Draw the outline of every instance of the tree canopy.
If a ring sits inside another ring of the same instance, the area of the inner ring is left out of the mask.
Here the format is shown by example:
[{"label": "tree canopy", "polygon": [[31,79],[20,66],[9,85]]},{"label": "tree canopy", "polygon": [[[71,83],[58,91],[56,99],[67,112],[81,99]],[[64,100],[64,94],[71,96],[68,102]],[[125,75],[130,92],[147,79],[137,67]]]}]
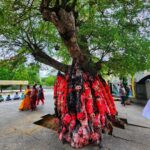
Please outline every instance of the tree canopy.
[{"label": "tree canopy", "polygon": [[[137,1],[127,0],[86,0],[82,1],[76,0],[39,0],[41,1],[33,0],[22,1],[16,0],[8,0],[0,2],[0,40],[0,53],[4,55],[7,60],[15,61],[19,58],[21,58],[23,64],[31,54],[37,61],[53,67],[61,71],[65,72],[69,65],[72,58],[77,59],[84,69],[89,71],[102,71],[104,68],[108,73],[119,74],[133,74],[138,71],[144,70],[150,68],[149,37],[149,14],[148,10],[149,6],[148,1],[136,0]],[[5,60],[1,60],[2,63]]]},{"label": "tree canopy", "polygon": [[40,83],[39,72],[39,65],[37,64],[31,64],[28,66],[26,66],[22,64],[23,65],[20,65],[17,67],[13,69],[12,70],[13,66],[8,65],[0,67],[0,80],[28,80],[30,84],[34,84],[35,82]]}]

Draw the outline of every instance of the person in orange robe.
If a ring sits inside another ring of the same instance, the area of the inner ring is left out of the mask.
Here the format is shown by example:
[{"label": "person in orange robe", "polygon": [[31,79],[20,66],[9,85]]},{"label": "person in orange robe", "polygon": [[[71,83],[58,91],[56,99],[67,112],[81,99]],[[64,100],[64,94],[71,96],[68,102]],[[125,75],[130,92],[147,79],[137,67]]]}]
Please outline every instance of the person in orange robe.
[{"label": "person in orange robe", "polygon": [[22,101],[20,105],[19,110],[23,110],[21,111],[25,110],[29,110],[30,108],[31,99],[30,96],[31,92],[30,87],[31,86],[27,85],[27,88],[24,93],[25,97]]}]

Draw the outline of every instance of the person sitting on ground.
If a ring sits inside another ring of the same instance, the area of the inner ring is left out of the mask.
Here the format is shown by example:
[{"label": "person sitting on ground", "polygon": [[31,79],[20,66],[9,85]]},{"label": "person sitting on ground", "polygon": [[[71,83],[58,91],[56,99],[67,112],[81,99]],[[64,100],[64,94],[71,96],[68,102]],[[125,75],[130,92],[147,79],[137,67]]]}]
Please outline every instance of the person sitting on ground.
[{"label": "person sitting on ground", "polygon": [[4,101],[4,97],[3,99],[2,95],[0,95],[0,102]]},{"label": "person sitting on ground", "polygon": [[20,97],[22,101],[25,97],[24,93],[23,92]]},{"label": "person sitting on ground", "polygon": [[19,100],[20,98],[18,94],[18,92],[16,92],[16,94],[14,96],[13,100]]},{"label": "person sitting on ground", "polygon": [[128,105],[130,105],[131,104],[129,98],[130,87],[128,85],[125,87],[126,93],[125,104]]},{"label": "person sitting on ground", "polygon": [[9,95],[6,97],[6,101],[10,101],[11,99],[10,95]]}]

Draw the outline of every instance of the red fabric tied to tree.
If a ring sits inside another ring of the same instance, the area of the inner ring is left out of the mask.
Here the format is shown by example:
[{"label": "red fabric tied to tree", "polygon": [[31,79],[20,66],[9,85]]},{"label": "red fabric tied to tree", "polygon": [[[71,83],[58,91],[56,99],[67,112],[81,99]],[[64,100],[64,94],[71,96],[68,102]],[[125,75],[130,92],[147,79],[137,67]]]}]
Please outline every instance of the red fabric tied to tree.
[{"label": "red fabric tied to tree", "polygon": [[67,82],[64,76],[63,76],[59,74],[58,73],[57,79],[54,86],[54,93],[55,105],[57,108],[57,110],[58,114],[63,115],[66,113],[67,113],[67,104],[66,100],[67,92]]},{"label": "red fabric tied to tree", "polygon": [[65,114],[62,120],[64,125],[69,125],[71,121],[71,116],[69,114]]},{"label": "red fabric tied to tree", "polygon": [[[86,111],[89,117],[94,113],[93,106],[93,100],[90,87],[89,88],[89,84],[90,83],[86,82],[83,84],[84,90],[83,95],[85,96],[83,96],[85,100],[85,105]],[[82,98],[81,99],[82,101]]]},{"label": "red fabric tied to tree", "polygon": [[110,100],[111,104],[110,104],[113,110],[113,111],[112,115],[116,115],[117,113],[116,107],[114,101],[114,100],[111,94],[109,86],[106,84],[105,83],[105,87],[106,93],[108,96]]},{"label": "red fabric tied to tree", "polygon": [[115,116],[117,113],[113,98],[110,92],[108,85],[102,81],[101,77],[97,76],[91,76],[87,73],[82,72],[78,66],[74,65],[65,76],[60,73],[58,73],[54,87],[55,110],[56,116],[58,117],[60,126],[59,135],[59,139],[64,142],[65,141],[71,144],[71,146],[76,148],[80,148],[90,143],[95,143],[100,144],[102,137],[102,130],[108,129],[108,131],[112,131],[112,127],[110,122],[113,120],[115,121]]}]

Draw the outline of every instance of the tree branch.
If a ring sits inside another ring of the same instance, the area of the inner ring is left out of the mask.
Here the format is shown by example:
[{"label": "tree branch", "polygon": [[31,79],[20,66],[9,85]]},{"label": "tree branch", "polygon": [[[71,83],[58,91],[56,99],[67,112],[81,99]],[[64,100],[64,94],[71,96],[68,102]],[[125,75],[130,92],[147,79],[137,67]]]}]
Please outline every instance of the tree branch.
[{"label": "tree branch", "polygon": [[59,61],[56,60],[51,57],[41,50],[40,46],[36,43],[32,43],[30,39],[29,38],[30,37],[26,37],[28,38],[28,41],[25,39],[22,40],[27,44],[27,45],[30,50],[32,55],[34,56],[35,60],[39,61],[40,62],[50,66],[58,70],[63,72],[67,72],[69,66],[59,62]]},{"label": "tree branch", "polygon": [[[77,1],[75,0],[73,0],[73,3],[69,4],[67,0],[63,1],[63,5],[65,5],[66,6],[59,5],[59,8],[56,9],[56,6],[50,5],[54,7],[50,8],[49,5],[50,0],[42,0],[40,7],[40,11],[45,21],[49,21],[53,23],[57,29],[59,33],[59,34],[68,50],[72,58],[77,60],[77,61],[83,70],[84,70],[91,73],[92,74],[96,74],[97,72],[97,66],[94,65],[90,56],[90,53],[87,53],[87,50],[81,50],[77,42],[76,29],[76,19],[75,12],[74,8],[70,8],[72,7],[70,6],[75,7]],[[51,4],[53,4],[52,1]],[[87,46],[86,48],[88,49]]]},{"label": "tree branch", "polygon": [[50,66],[58,70],[63,72],[67,72],[69,66],[61,63],[54,59],[49,56],[41,50],[37,48],[32,54],[34,56],[35,60],[39,61],[40,62]]}]

